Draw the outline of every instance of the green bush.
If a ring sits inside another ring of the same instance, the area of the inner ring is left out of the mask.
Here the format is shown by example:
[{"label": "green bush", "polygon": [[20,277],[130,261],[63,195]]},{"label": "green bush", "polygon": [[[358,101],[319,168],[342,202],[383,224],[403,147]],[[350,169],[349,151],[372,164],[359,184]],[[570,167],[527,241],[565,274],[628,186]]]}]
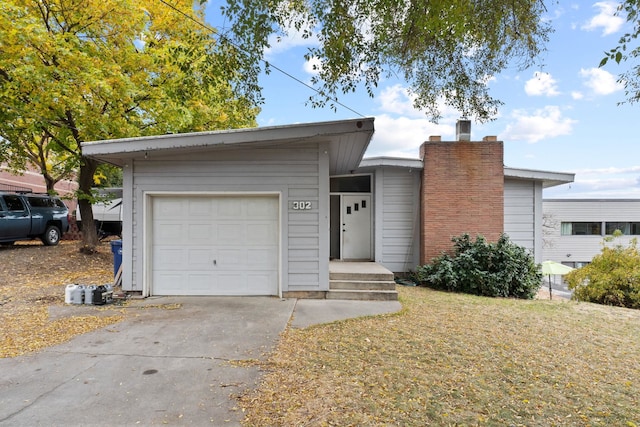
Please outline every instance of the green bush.
[{"label": "green bush", "polygon": [[506,234],[502,235],[498,241],[494,243],[487,242],[483,236],[477,236],[475,242],[471,240],[467,233],[452,239],[454,243],[453,255],[445,254],[433,259],[431,263],[418,267],[416,272],[422,284],[433,288],[485,296],[498,297],[513,297],[525,299],[531,299],[536,295],[543,277],[533,258],[526,249],[511,242]]},{"label": "green bush", "polygon": [[637,242],[634,238],[628,247],[617,245],[613,247],[604,246],[600,254],[596,255],[588,265],[571,272],[565,276],[569,289],[574,290],[573,298],[578,300],[608,305],[639,309],[640,305],[640,253],[637,247]]}]

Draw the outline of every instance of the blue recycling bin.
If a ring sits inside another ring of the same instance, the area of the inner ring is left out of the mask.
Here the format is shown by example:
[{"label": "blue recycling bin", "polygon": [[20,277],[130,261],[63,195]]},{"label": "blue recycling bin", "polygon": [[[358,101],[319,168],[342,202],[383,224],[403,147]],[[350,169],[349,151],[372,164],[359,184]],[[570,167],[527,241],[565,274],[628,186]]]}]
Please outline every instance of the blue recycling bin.
[{"label": "blue recycling bin", "polygon": [[111,243],[111,250],[113,254],[114,258],[114,279],[122,263],[122,240],[113,240],[109,243]]}]

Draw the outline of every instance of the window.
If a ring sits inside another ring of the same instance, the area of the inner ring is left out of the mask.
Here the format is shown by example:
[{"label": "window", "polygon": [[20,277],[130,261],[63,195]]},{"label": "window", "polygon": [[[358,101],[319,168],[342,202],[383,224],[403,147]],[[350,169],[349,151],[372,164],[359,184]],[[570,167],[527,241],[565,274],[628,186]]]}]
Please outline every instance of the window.
[{"label": "window", "polygon": [[561,235],[601,235],[602,223],[598,222],[561,222]]},{"label": "window", "polygon": [[617,229],[624,235],[640,235],[640,222],[607,222],[605,225],[605,233],[608,235],[612,235]]},{"label": "window", "polygon": [[4,195],[6,196],[3,196],[5,203],[9,211],[23,211],[26,209],[25,208],[21,200],[18,196],[8,195]]},{"label": "window", "polygon": [[371,193],[371,175],[354,175],[356,176],[335,177],[330,179],[330,192],[340,192],[344,193],[348,192]]}]

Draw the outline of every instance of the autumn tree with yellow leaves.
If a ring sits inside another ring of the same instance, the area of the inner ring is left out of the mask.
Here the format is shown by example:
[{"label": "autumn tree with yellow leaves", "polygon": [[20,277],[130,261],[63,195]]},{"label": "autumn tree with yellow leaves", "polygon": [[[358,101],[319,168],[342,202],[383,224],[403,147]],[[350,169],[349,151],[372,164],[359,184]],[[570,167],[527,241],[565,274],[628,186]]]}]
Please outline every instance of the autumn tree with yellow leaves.
[{"label": "autumn tree with yellow leaves", "polygon": [[[82,155],[81,142],[148,135],[246,127],[256,125],[258,94],[256,82],[249,74],[240,72],[244,62],[243,54],[231,45],[218,43],[213,32],[204,23],[203,11],[188,0],[173,0],[170,5],[154,0],[3,0],[0,6],[0,159],[16,167],[30,162],[53,177],[76,170],[79,187],[78,197],[81,214],[86,223],[92,223],[91,194],[97,162]],[[82,250],[91,252],[97,243],[96,231],[86,227],[83,234]]]}]

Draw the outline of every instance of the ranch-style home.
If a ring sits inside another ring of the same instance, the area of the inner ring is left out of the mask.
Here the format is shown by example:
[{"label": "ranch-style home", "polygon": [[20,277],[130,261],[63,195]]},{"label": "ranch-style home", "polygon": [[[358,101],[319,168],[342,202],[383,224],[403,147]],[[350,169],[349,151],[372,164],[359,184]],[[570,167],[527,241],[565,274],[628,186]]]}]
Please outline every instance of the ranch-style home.
[{"label": "ranch-style home", "polygon": [[363,158],[374,131],[374,118],[223,131],[176,134],[84,143],[83,154],[123,168],[123,290],[149,295],[265,295],[325,298],[337,295],[338,281],[329,274],[344,265],[369,266],[396,273],[409,271],[451,247],[451,237],[464,233],[481,234],[493,241],[504,231],[517,243],[531,250],[538,262],[542,257],[542,188],[573,182],[573,174],[506,168],[503,164],[503,143],[492,136],[479,141],[470,141],[470,122],[459,122],[456,141],[443,141],[433,136],[421,146],[419,159]]}]

